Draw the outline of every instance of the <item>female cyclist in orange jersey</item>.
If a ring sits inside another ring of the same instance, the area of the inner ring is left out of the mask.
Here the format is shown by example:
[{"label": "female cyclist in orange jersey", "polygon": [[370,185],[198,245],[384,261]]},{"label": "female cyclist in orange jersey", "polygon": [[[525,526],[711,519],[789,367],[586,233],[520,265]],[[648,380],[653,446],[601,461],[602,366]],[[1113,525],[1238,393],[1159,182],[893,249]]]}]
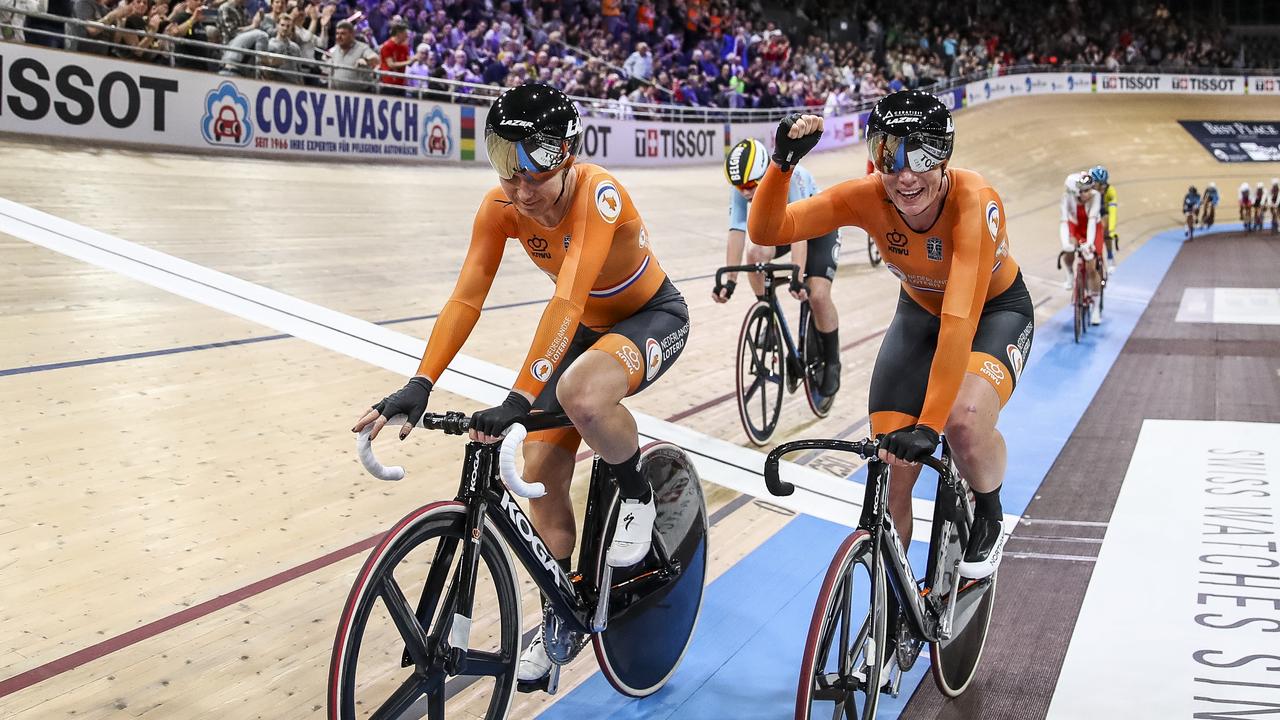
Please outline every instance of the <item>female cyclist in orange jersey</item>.
[{"label": "female cyclist in orange jersey", "polygon": [[[567,572],[577,533],[569,491],[579,441],[583,439],[612,470],[622,499],[617,528],[606,558],[609,565],[624,567],[642,560],[649,550],[655,513],[651,489],[639,472],[638,432],[634,418],[620,401],[652,384],[675,362],[686,342],[689,325],[687,305],[654,257],[642,219],[622,185],[600,166],[574,162],[583,132],[578,110],[569,97],[545,84],[529,83],[504,92],[490,109],[485,128],[486,150],[501,183],[484,196],[473,225],[471,243],[453,292],[435,323],[416,377],[363,415],[353,431],[374,424],[374,437],[390,417],[405,412],[409,420],[399,431],[402,440],[425,412],[430,390],[472,331],[510,238],[555,282],[555,294],[546,307],[511,392],[502,405],[474,414],[471,439],[494,443],[512,422],[534,410],[566,412],[574,427],[529,434],[524,449],[526,478],[546,485],[546,496],[531,500],[532,519],[550,551]],[[524,684],[545,677],[551,666],[540,636],[522,655],[517,677]]]},{"label": "female cyclist in orange jersey", "polygon": [[878,173],[838,184],[816,196],[787,205],[786,191],[792,166],[818,142],[824,120],[812,115],[787,117],[778,128],[772,166],[761,183],[749,214],[749,233],[762,244],[787,244],[848,224],[865,229],[876,240],[887,268],[902,282],[898,308],[876,359],[869,399],[873,435],[881,438],[881,459],[891,464],[890,509],[901,537],[909,540],[911,531],[911,491],[919,472],[918,460],[933,453],[945,431],[957,464],[976,494],[974,527],[960,571],[969,578],[988,577],[998,565],[1004,535],[999,493],[1006,467],[1006,446],[995,425],[1029,354],[1034,326],[1032,304],[1017,264],[1010,255],[1001,197],[975,172],[947,167],[955,137],[951,113],[931,94],[904,90],[879,100],[868,121],[868,151]]}]

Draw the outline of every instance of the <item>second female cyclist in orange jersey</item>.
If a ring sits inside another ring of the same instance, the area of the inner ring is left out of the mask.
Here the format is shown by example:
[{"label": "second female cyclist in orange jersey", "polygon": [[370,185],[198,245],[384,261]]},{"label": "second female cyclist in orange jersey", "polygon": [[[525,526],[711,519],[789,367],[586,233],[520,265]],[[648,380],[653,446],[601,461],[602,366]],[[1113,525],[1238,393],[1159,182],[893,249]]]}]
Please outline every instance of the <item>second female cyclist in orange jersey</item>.
[{"label": "second female cyclist in orange jersey", "polygon": [[999,194],[977,173],[948,166],[955,137],[951,113],[930,93],[903,90],[879,100],[868,121],[868,149],[876,174],[840,183],[808,199],[786,203],[790,168],[818,142],[823,118],[809,115],[784,118],[777,132],[774,161],[760,185],[749,213],[749,233],[761,244],[784,244],[820,235],[842,225],[860,226],[875,239],[886,266],[902,282],[898,307],[879,352],[871,383],[869,405],[873,434],[881,439],[881,458],[891,464],[890,509],[900,534],[909,541],[911,530],[911,491],[919,472],[918,460],[934,452],[944,431],[959,468],[976,493],[975,523],[960,570],[969,578],[990,576],[998,564],[1004,535],[999,493],[1006,467],[1006,446],[995,426],[1000,410],[1010,397],[1030,350],[1034,325],[1032,304],[1018,267],[1010,255],[1005,213]]},{"label": "second female cyclist in orange jersey", "polygon": [[[573,428],[530,433],[523,452],[527,479],[545,484],[547,494],[530,502],[533,521],[548,548],[567,573],[577,531],[569,491],[577,449],[583,439],[609,467],[622,496],[617,526],[605,561],[621,568],[641,561],[649,550],[655,514],[651,489],[639,472],[639,439],[635,419],[620,401],[652,384],[672,366],[685,345],[689,328],[688,306],[655,259],[643,221],[623,186],[601,166],[574,163],[583,130],[578,110],[569,97],[547,85],[531,83],[505,91],[490,108],[485,131],[486,150],[501,183],[485,195],[473,223],[471,242],[452,295],[436,322],[417,373],[404,388],[372,407],[357,423],[355,431],[373,423],[375,435],[389,418],[404,412],[411,421],[401,428],[401,439],[423,415],[431,389],[472,332],[508,244],[513,241],[555,284],[555,293],[545,309],[507,399],[500,406],[476,413],[472,420],[472,439],[495,442],[512,422],[534,410],[563,411],[573,420]],[[517,678],[526,686],[545,678],[551,666],[541,634],[521,657]]]}]

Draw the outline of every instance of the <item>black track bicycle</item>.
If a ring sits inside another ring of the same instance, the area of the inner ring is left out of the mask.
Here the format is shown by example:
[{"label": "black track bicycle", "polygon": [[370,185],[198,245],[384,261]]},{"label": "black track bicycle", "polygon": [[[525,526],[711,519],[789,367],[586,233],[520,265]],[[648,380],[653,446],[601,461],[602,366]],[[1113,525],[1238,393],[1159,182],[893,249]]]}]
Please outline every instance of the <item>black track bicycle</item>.
[{"label": "black track bicycle", "polygon": [[[556,562],[511,493],[535,498],[544,490],[540,484],[524,482],[515,466],[516,449],[526,432],[569,425],[564,414],[532,414],[510,428],[502,444],[467,443],[457,498],[428,504],[406,515],[379,540],[360,570],[343,609],[332,653],[328,689],[329,720],[471,717],[507,718],[516,688],[522,616],[514,563],[518,560],[548,601],[543,613],[546,650],[554,665],[543,689],[555,693],[561,666],[573,660],[589,641],[604,675],[617,691],[636,698],[651,695],[666,684],[688,649],[701,607],[707,560],[705,503],[696,469],[681,448],[666,442],[650,443],[641,452],[642,472],[652,485],[657,511],[652,550],[643,561],[629,568],[610,568],[604,560],[619,506],[616,486],[598,457],[594,460],[583,527],[578,573],[566,574]],[[419,426],[453,435],[466,434],[471,419],[460,411],[425,415]],[[381,466],[371,451],[367,428],[357,439],[360,460],[371,474],[388,481],[404,477],[402,468]]]},{"label": "black track bicycle", "polygon": [[784,394],[795,392],[802,383],[810,409],[818,417],[827,417],[835,396],[823,396],[820,391],[826,367],[821,338],[816,328],[808,301],[801,302],[798,339],[794,341],[776,294],[779,286],[797,289],[801,287],[799,265],[765,263],[722,267],[716,271],[716,284],[723,285],[723,274],[734,272],[762,273],[766,299],[756,301],[745,316],[738,340],[736,374],[737,405],[742,426],[752,443],[759,446],[767,443],[777,427]]},{"label": "black track bicycle", "polygon": [[795,709],[796,720],[823,717],[865,720],[875,717],[881,693],[897,696],[903,675],[916,663],[926,642],[932,645],[930,657],[935,683],[944,694],[952,698],[964,692],[974,676],[983,651],[993,607],[996,575],[977,581],[960,577],[959,568],[973,519],[973,508],[967,484],[957,473],[944,437],[941,460],[929,458],[922,462],[939,474],[927,567],[922,580],[917,580],[887,510],[889,466],[876,459],[878,448],[874,441],[852,442],[822,439],[801,440],[782,444],[769,453],[765,468],[766,487],[775,495],[790,495],[795,488],[779,478],[779,461],[785,454],[810,449],[850,452],[869,460],[865,498],[858,528],[838,547],[822,583],[806,639]]}]

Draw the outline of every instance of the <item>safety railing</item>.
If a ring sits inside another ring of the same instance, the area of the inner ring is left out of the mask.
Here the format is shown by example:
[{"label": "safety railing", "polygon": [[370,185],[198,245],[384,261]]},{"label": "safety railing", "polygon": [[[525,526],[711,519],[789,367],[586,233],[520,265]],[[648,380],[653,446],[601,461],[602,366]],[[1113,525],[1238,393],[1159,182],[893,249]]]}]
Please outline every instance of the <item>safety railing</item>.
[{"label": "safety railing", "polygon": [[[323,86],[344,91],[402,95],[440,102],[488,105],[505,87],[336,64],[327,49],[316,47],[316,58],[301,58],[233,44],[215,43],[153,31],[146,31],[6,7],[0,11],[0,28],[20,29],[28,39],[37,36],[107,49],[119,59],[161,63],[172,66],[268,80]],[[720,107],[641,103],[626,100],[572,96],[586,115],[627,119],[704,123],[750,123],[775,121],[793,112],[824,113],[825,106],[800,106],[769,108]],[[982,72],[923,85],[918,89],[941,94],[969,83],[1003,75],[1028,72],[1113,72],[1118,70],[1095,66],[1073,65],[1021,65],[993,68]],[[1176,68],[1179,73],[1212,75],[1225,74],[1250,74],[1250,70],[1230,68]],[[846,102],[835,109],[835,114],[846,115],[871,109],[876,99]],[[94,27],[112,38],[85,38],[65,33],[66,26]],[[16,21],[20,18],[38,18],[64,25],[63,33]],[[1128,65],[1117,71],[1131,73],[1174,71],[1170,67]],[[384,82],[391,78],[400,79],[404,84]]]}]

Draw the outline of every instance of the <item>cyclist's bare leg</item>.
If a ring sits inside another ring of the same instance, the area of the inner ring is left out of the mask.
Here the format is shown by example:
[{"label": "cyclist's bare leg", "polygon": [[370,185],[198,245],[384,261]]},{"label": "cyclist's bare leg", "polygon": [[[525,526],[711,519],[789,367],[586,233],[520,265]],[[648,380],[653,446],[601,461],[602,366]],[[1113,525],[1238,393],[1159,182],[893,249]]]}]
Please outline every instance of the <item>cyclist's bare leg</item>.
[{"label": "cyclist's bare leg", "polygon": [[838,325],[838,315],[831,296],[832,282],[824,277],[809,277],[807,281],[809,288],[809,300],[814,319],[815,325],[819,332],[827,333],[837,329]]},{"label": "cyclist's bare leg", "polygon": [[909,547],[913,526],[912,503],[912,490],[921,471],[921,465],[914,466],[891,466],[890,471],[890,480],[888,504],[895,528],[903,542],[904,547]]},{"label": "cyclist's bare leg", "polygon": [[619,403],[629,390],[628,373],[610,354],[596,349],[592,349],[583,353],[564,374],[557,387],[557,399],[588,446],[607,463],[618,464],[628,460],[638,450],[638,434],[636,422],[629,410]]},{"label": "cyclist's bare leg", "polygon": [[[746,264],[770,263],[774,260],[776,251],[775,247],[756,245],[748,240],[746,251]],[[748,279],[753,292],[757,298],[765,293],[763,275],[759,273],[749,273]]]},{"label": "cyclist's bare leg", "polygon": [[571,557],[576,543],[576,525],[569,489],[575,465],[574,455],[564,448],[549,442],[532,442],[524,444],[525,479],[530,482],[544,483],[546,490],[544,497],[530,499],[530,509],[533,523],[554,558],[563,559]]},{"label": "cyclist's bare leg", "polygon": [[966,373],[944,431],[958,470],[976,492],[990,492],[1001,486],[1006,469],[1007,453],[1005,441],[996,427],[1000,409],[999,397],[995,389],[979,375]]}]

